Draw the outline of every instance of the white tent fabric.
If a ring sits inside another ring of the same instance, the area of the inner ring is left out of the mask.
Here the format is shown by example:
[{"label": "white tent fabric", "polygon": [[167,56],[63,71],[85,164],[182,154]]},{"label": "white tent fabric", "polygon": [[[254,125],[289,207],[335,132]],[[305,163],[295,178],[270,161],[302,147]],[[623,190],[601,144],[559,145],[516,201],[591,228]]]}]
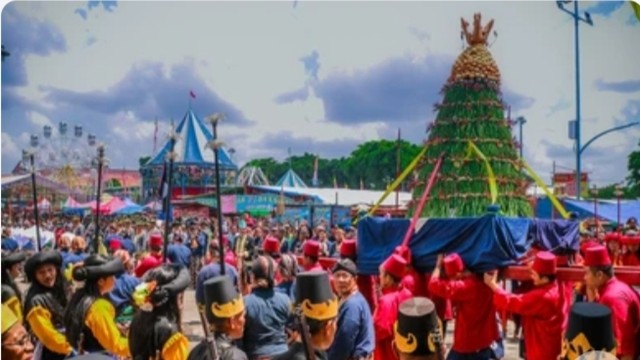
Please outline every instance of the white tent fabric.
[{"label": "white tent fabric", "polygon": [[[281,189],[285,194],[298,195],[305,195],[317,198],[320,203],[329,204],[335,204],[344,206],[367,205],[373,205],[381,198],[384,192],[382,191],[347,189],[329,188],[299,188],[272,186],[257,186],[253,188],[280,194]],[[408,192],[399,192],[399,206],[404,207],[412,198],[412,194]],[[396,197],[395,192],[388,195],[386,199],[382,202],[381,206],[394,206]]]}]

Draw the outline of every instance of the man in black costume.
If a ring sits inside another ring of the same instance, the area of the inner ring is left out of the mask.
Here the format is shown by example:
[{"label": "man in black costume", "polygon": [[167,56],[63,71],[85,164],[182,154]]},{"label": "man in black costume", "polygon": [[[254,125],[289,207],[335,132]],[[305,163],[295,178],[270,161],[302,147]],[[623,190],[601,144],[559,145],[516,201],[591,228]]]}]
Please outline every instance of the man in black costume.
[{"label": "man in black costume", "polygon": [[188,360],[248,360],[246,354],[231,342],[243,337],[245,324],[245,313],[243,297],[238,292],[228,276],[217,276],[206,281],[203,285],[204,289],[205,305],[203,310],[207,323],[203,326],[208,326],[213,335],[213,343],[210,338],[202,342],[195,347],[189,355]]},{"label": "man in black costume", "polygon": [[325,271],[308,271],[297,274],[296,283],[296,304],[299,308],[299,326],[307,326],[306,332],[301,331],[302,336],[301,341],[294,341],[287,352],[272,358],[272,360],[307,360],[307,353],[313,352],[316,360],[327,360],[326,351],[333,342],[336,331],[338,311],[338,300],[332,291],[328,275]]}]

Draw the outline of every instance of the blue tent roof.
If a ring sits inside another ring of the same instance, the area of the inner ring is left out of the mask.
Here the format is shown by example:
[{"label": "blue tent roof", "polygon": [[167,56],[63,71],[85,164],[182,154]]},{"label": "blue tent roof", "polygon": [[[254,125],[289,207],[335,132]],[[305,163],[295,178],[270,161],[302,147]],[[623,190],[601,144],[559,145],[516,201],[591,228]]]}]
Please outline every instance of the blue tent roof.
[{"label": "blue tent roof", "polygon": [[301,178],[291,169],[290,169],[279,179],[275,186],[280,186],[296,188],[307,188],[307,186]]},{"label": "blue tent roof", "polygon": [[[213,166],[215,163],[215,156],[213,151],[206,146],[208,142],[212,140],[213,136],[210,130],[197,116],[190,108],[178,125],[176,131],[179,136],[175,146],[176,157],[174,162],[179,165],[209,165]],[[167,140],[158,153],[149,161],[148,165],[157,166],[163,164],[171,146],[171,141]],[[220,154],[220,167],[224,169],[237,169],[237,166],[232,161],[229,154],[225,149],[221,149]]]}]

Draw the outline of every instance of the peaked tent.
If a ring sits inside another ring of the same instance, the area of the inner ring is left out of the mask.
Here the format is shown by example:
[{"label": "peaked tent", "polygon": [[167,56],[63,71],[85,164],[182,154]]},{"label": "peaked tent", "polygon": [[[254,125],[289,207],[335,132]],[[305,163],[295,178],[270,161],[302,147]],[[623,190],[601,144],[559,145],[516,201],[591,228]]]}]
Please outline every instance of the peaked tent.
[{"label": "peaked tent", "polygon": [[[215,164],[215,157],[213,151],[207,147],[207,143],[214,139],[210,130],[201,119],[199,119],[193,111],[189,109],[175,130],[178,134],[178,138],[175,144],[175,148],[176,157],[173,164],[190,165],[201,165],[204,163]],[[163,166],[167,154],[171,148],[171,141],[167,140],[160,150],[147,164],[149,166]],[[219,164],[222,169],[230,169],[237,170],[237,166],[233,162],[229,154],[223,147],[220,152],[220,160]]]},{"label": "peaked tent", "polygon": [[307,186],[301,178],[297,174],[294,170],[290,168],[278,181],[275,185],[279,187],[300,188],[307,188]]}]

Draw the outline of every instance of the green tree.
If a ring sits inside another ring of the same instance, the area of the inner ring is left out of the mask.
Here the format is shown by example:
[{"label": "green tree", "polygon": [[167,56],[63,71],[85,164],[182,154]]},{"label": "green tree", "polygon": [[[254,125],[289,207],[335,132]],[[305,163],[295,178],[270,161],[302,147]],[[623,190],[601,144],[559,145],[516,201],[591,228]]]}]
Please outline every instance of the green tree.
[{"label": "green tree", "polygon": [[511,124],[505,119],[503,103],[500,92],[500,72],[488,49],[486,36],[492,32],[482,28],[480,21],[475,21],[472,33],[463,27],[468,46],[455,61],[449,78],[442,90],[444,97],[442,103],[435,105],[437,116],[429,135],[426,155],[420,169],[420,182],[414,192],[414,197],[419,198],[440,154],[446,154],[437,182],[432,189],[430,199],[421,215],[425,217],[477,216],[486,213],[486,208],[491,202],[487,173],[484,162],[476,156],[467,158],[468,142],[472,141],[487,158],[495,174],[498,191],[498,203],[503,214],[510,216],[531,216],[532,210],[526,196],[526,179],[521,171],[516,144],[512,137]]},{"label": "green tree", "polygon": [[629,173],[627,177],[628,183],[633,192],[636,197],[640,197],[640,141],[638,144],[639,149],[634,151],[629,154],[628,159],[628,169]]},{"label": "green tree", "polygon": [[[370,188],[372,184],[374,189],[385,189],[387,185],[397,177],[397,150],[398,144],[397,140],[386,140],[381,140],[369,141],[358,146],[345,161],[345,166],[343,169],[348,171],[344,176],[348,179],[348,183],[353,186],[359,188],[361,178],[366,188]],[[417,156],[420,151],[420,147],[403,140],[400,141],[400,172]]]}]

